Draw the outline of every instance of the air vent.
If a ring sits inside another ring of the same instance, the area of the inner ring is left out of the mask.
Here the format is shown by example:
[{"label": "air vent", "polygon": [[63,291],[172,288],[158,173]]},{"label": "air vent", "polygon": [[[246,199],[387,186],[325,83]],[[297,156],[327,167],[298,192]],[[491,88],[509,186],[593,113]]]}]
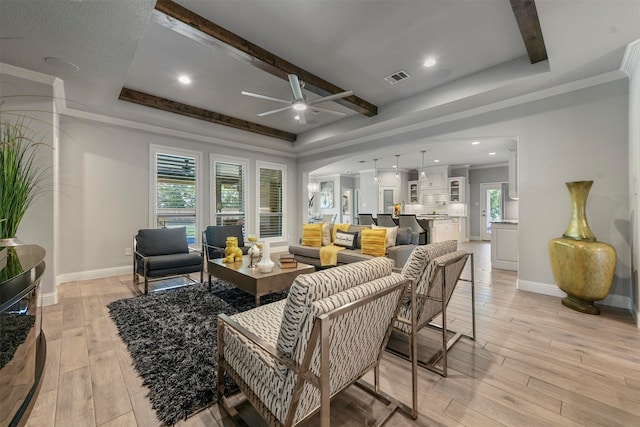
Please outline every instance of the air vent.
[{"label": "air vent", "polygon": [[384,78],[387,82],[391,84],[395,84],[399,82],[409,78],[411,76],[405,71],[402,70],[395,73]]}]

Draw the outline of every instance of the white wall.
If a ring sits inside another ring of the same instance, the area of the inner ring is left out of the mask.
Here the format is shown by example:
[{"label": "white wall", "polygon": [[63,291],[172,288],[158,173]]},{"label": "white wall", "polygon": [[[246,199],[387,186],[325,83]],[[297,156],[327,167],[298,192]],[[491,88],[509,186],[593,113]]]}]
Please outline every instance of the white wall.
[{"label": "white wall", "polygon": [[[260,154],[234,149],[232,143],[225,147],[90,121],[79,120],[71,116],[62,119],[62,131],[60,157],[61,206],[60,243],[61,260],[59,281],[64,281],[115,274],[129,273],[132,257],[125,255],[125,248],[132,248],[132,239],[139,228],[149,228],[149,144],[155,144],[201,152],[203,161],[201,178],[203,185],[203,195],[201,217],[201,229],[209,224],[209,157],[209,153],[245,158],[249,160],[248,192],[248,212],[256,205],[255,160],[260,160],[287,165],[286,178],[289,191],[286,195],[286,212],[297,212],[297,202],[293,192],[296,187],[297,171],[294,160],[286,157]],[[285,233],[289,236],[296,233],[294,215],[290,215],[285,224]],[[247,224],[247,233],[256,232],[255,221]]]},{"label": "white wall", "polygon": [[631,224],[629,232],[632,250],[632,257],[631,261],[632,269],[631,275],[632,281],[632,293],[633,309],[636,319],[636,323],[640,328],[640,282],[638,278],[638,267],[640,263],[640,200],[638,194],[640,183],[640,39],[629,47],[627,51],[627,66],[630,78],[629,87],[629,191],[630,208],[629,219]]},{"label": "white wall", "polygon": [[[518,138],[519,162],[519,286],[542,293],[560,293],[553,280],[547,249],[548,241],[564,232],[571,213],[570,200],[564,182],[591,179],[595,181],[587,204],[587,216],[591,227],[598,240],[610,243],[617,249],[618,257],[614,282],[610,296],[605,303],[626,307],[630,300],[630,265],[628,185],[628,83],[625,79],[611,82],[449,122],[442,125],[437,124],[422,130],[430,138],[476,138],[502,136]],[[298,166],[301,171],[309,171],[322,166],[315,158],[299,162]],[[361,182],[367,182],[368,176],[363,174]]]}]

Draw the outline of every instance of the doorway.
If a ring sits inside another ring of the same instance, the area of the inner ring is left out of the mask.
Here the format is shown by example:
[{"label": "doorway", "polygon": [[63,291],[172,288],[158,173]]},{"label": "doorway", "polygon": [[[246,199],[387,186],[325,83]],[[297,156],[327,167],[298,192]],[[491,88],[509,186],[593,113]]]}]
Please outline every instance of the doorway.
[{"label": "doorway", "polygon": [[380,202],[379,211],[381,213],[389,214],[393,214],[394,212],[395,191],[396,187],[380,187],[380,193],[381,197],[379,198]]},{"label": "doorway", "polygon": [[491,240],[491,225],[492,221],[498,221],[502,220],[502,214],[503,210],[502,183],[480,183],[480,234],[481,240]]}]

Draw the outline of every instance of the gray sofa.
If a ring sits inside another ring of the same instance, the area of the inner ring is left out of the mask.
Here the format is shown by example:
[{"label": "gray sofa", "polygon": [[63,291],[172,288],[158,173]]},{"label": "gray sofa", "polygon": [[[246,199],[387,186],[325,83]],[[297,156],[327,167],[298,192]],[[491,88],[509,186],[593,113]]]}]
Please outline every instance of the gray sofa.
[{"label": "gray sofa", "polygon": [[[402,268],[413,250],[418,245],[419,239],[419,234],[414,232],[410,227],[399,227],[396,239],[396,245],[388,248],[385,256],[395,262],[395,268]],[[361,253],[361,228],[370,228],[370,226],[365,226],[351,225],[348,230],[350,232],[358,231],[358,236],[356,249],[345,249],[338,252],[337,257],[337,261],[338,265],[342,265],[375,258],[374,256]],[[294,244],[289,246],[289,253],[293,254],[295,259],[299,262],[313,265],[317,267],[321,267],[320,258],[320,247],[304,246],[300,244]]]}]

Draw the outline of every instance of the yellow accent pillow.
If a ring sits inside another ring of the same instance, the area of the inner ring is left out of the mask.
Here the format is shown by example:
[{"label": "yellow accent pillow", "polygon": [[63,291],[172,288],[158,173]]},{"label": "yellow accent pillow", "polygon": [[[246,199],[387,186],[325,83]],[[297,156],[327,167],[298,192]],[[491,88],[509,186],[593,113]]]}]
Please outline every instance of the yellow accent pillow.
[{"label": "yellow accent pillow", "polygon": [[366,254],[374,256],[384,256],[386,252],[386,235],[387,231],[385,228],[377,229],[372,229],[362,228],[362,237],[361,250],[362,254]]},{"label": "yellow accent pillow", "polygon": [[300,243],[304,246],[309,246],[318,247],[322,246],[322,223],[316,224],[303,224],[302,242]]},{"label": "yellow accent pillow", "polygon": [[336,237],[336,234],[338,230],[347,232],[350,225],[351,224],[345,223],[338,223],[333,225],[332,237],[331,241],[334,242]]},{"label": "yellow accent pillow", "polygon": [[396,239],[399,226],[392,227],[388,227],[382,226],[372,225],[372,229],[383,229],[383,228],[387,230],[386,239],[386,245],[387,247],[391,247],[396,245]]}]

